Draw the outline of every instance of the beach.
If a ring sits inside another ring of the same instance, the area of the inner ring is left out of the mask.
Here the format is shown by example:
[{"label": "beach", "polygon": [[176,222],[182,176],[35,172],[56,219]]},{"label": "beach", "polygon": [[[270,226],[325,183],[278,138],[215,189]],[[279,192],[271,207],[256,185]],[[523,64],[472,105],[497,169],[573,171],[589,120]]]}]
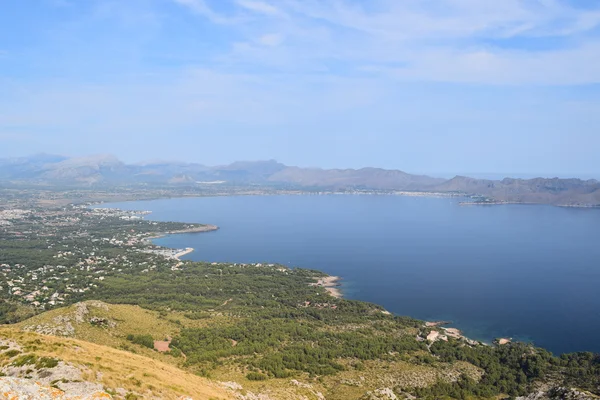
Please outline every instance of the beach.
[{"label": "beach", "polygon": [[329,293],[331,295],[336,298],[342,298],[343,294],[339,288],[340,284],[339,282],[341,278],[337,276],[328,276],[326,277],[318,278],[317,282],[311,285],[316,286],[324,287]]}]

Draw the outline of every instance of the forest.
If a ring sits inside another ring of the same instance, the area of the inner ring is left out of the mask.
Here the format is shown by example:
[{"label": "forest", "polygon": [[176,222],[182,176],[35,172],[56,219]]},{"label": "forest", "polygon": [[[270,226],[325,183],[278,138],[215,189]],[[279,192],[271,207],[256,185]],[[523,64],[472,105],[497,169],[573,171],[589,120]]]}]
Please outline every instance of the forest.
[{"label": "forest", "polygon": [[416,364],[441,366],[463,360],[485,371],[479,382],[465,375],[453,383],[441,382],[428,388],[413,388],[412,393],[420,397],[435,399],[445,396],[452,398],[487,398],[503,394],[515,396],[529,394],[540,382],[576,387],[600,394],[600,355],[585,353],[570,354],[557,357],[545,350],[522,342],[503,345],[468,345],[462,340],[437,341],[430,346],[416,338],[425,336],[429,331],[422,322],[411,318],[388,315],[378,305],[329,297],[323,288],[308,286],[313,277],[323,275],[317,271],[297,269],[283,271],[281,267],[251,267],[216,265],[189,262],[182,271],[158,271],[140,276],[126,274],[106,280],[93,296],[109,302],[135,304],[158,310],[181,310],[203,319],[216,312],[229,316],[228,323],[200,328],[184,328],[171,344],[186,355],[186,367],[194,368],[201,374],[210,375],[210,370],[224,363],[240,365],[248,371],[248,379],[257,380],[292,377],[304,373],[317,377],[335,374],[347,368],[360,368],[366,360],[401,360]]}]

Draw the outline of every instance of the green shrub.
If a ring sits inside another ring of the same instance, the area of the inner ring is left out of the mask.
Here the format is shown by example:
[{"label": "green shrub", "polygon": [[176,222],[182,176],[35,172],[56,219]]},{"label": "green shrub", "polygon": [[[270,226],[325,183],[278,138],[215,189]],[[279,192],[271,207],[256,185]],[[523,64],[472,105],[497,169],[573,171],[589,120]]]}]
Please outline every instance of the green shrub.
[{"label": "green shrub", "polygon": [[180,357],[182,354],[181,350],[180,350],[177,348],[171,348],[170,352],[167,354],[169,354],[174,357]]},{"label": "green shrub", "polygon": [[37,369],[48,368],[48,369],[56,367],[58,365],[59,361],[58,359],[49,357],[40,357],[36,363],[36,367]]},{"label": "green shrub", "polygon": [[130,334],[127,336],[127,340],[131,341],[132,343],[147,347],[151,349],[155,348],[154,347],[154,340],[152,336],[148,334],[142,335],[136,335]]},{"label": "green shrub", "polygon": [[12,350],[7,351],[1,355],[10,358],[12,358],[21,353],[19,350],[14,349]]},{"label": "green shrub", "polygon": [[209,313],[203,312],[191,312],[193,313],[188,313],[184,314],[185,317],[192,320],[196,320],[207,319],[211,317]]},{"label": "green shrub", "polygon": [[260,373],[255,372],[251,372],[246,375],[246,377],[247,379],[253,381],[261,381],[266,380],[269,378],[265,375]]},{"label": "green shrub", "polygon": [[30,365],[35,364],[37,360],[37,356],[33,354],[26,354],[17,358],[12,364],[12,365],[16,367],[20,367],[26,365]]}]

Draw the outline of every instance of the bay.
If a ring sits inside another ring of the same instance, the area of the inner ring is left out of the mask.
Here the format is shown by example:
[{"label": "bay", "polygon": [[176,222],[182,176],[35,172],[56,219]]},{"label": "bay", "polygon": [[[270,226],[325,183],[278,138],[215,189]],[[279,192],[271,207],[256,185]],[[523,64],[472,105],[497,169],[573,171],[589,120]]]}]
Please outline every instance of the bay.
[{"label": "bay", "polygon": [[195,251],[184,258],[197,261],[250,262],[279,263],[294,267],[314,268],[343,278],[342,290],[345,297],[380,304],[392,312],[421,319],[450,321],[469,337],[487,342],[501,336],[531,342],[557,354],[576,351],[600,351],[599,332],[600,326],[600,210],[568,208],[538,205],[460,206],[458,199],[372,195],[304,195],[300,196],[254,196],[169,199],[108,204],[103,206],[152,211],[150,220],[206,223],[219,225],[217,232],[172,235],[156,240],[155,244],[176,248],[193,247]]}]

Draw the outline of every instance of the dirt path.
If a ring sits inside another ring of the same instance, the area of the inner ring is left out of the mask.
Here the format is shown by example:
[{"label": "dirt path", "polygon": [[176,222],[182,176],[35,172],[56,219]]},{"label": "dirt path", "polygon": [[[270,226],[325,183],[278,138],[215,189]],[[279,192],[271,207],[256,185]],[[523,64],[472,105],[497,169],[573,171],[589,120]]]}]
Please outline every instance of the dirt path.
[{"label": "dirt path", "polygon": [[226,306],[229,302],[233,301],[233,298],[231,298],[227,300],[222,304],[221,303],[220,307]]}]

